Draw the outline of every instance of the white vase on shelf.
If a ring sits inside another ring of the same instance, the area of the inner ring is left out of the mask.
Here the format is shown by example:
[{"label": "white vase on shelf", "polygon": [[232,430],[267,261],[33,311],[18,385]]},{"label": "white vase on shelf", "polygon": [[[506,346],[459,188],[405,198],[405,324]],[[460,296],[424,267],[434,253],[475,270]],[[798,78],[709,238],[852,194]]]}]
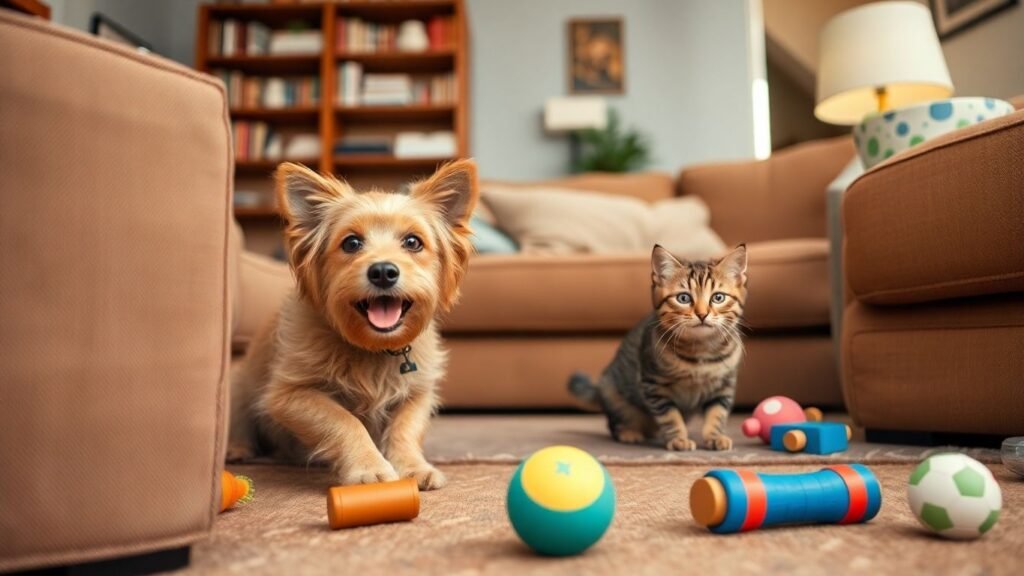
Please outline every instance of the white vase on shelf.
[{"label": "white vase on shelf", "polygon": [[427,50],[429,46],[429,40],[424,22],[417,20],[407,20],[400,23],[397,39],[397,47],[400,52],[422,52]]}]

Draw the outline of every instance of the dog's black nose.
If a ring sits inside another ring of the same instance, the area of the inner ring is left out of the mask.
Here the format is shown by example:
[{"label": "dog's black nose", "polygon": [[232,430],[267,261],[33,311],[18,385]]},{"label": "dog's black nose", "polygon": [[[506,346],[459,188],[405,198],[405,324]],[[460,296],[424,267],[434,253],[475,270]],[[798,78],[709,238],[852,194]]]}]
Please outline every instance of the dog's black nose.
[{"label": "dog's black nose", "polygon": [[370,266],[367,273],[369,281],[374,285],[380,288],[391,288],[396,284],[400,275],[400,270],[396,265],[390,262],[377,262]]}]

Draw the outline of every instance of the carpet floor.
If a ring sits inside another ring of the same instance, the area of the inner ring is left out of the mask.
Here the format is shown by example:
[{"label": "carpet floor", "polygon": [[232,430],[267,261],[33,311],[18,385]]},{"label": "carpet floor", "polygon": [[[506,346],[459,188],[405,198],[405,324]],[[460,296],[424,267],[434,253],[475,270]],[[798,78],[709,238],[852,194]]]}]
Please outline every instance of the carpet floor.
[{"label": "carpet floor", "polygon": [[[808,526],[776,528],[728,536],[714,535],[692,522],[688,506],[688,487],[712,466],[741,464],[716,459],[706,451],[666,461],[635,447],[636,453],[605,453],[590,417],[542,416],[462,417],[439,418],[427,443],[428,452],[450,478],[447,488],[422,495],[421,516],[410,522],[333,531],[326,524],[325,494],[333,480],[323,468],[262,464],[231,466],[231,470],[253,477],[258,491],[251,504],[219,515],[212,538],[194,547],[191,567],[179,574],[570,574],[698,574],[702,573],[871,574],[1021,574],[1024,566],[1024,484],[998,464],[989,464],[1002,488],[1004,502],[1001,520],[984,538],[971,542],[945,541],[919,528],[906,503],[906,481],[916,461],[898,447],[875,453],[856,443],[850,449],[871,465],[883,487],[883,506],[878,516],[869,524],[848,526]],[[517,539],[505,515],[505,492],[517,457],[541,446],[557,442],[572,443],[604,457],[617,491],[617,512],[612,526],[601,542],[579,557],[557,559],[536,557]],[[814,471],[820,463],[797,459],[780,466],[777,455],[744,445],[731,454],[761,454],[742,461],[766,472]],[[465,443],[436,446],[437,440],[455,433]]]}]

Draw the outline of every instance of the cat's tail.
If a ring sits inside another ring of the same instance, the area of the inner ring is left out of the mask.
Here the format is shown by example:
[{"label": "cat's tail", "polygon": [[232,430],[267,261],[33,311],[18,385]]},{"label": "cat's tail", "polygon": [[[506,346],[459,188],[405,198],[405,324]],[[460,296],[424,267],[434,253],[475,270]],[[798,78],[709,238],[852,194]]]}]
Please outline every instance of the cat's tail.
[{"label": "cat's tail", "polygon": [[593,411],[600,411],[601,407],[600,394],[598,388],[594,384],[588,375],[582,372],[575,372],[570,376],[567,387],[569,392],[578,400],[581,408]]}]

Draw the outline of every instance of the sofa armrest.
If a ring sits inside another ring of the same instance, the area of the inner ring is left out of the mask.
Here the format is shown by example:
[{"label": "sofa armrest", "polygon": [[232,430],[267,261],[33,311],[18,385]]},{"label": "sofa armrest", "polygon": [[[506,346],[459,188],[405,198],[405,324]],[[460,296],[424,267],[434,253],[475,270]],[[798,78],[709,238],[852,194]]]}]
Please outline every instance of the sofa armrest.
[{"label": "sofa armrest", "polygon": [[736,162],[697,166],[685,169],[680,174],[678,185],[680,194],[691,194],[701,197],[710,209],[712,227],[727,244],[796,238],[822,238],[826,236],[826,188],[855,154],[852,140],[848,136],[799,144],[775,153],[767,160],[752,162]]},{"label": "sofa armrest", "polygon": [[947,134],[882,163],[856,180],[845,195],[843,210],[845,235],[845,276],[856,298],[865,303],[879,305],[916,303],[989,294],[1024,291],[1024,162],[1024,110]]},{"label": "sofa armrest", "polygon": [[0,10],[0,244],[0,572],[91,561],[186,546],[209,535],[216,516],[225,445],[229,325],[227,264],[232,174],[230,130],[224,89],[220,82],[171,62],[36,19]]}]

